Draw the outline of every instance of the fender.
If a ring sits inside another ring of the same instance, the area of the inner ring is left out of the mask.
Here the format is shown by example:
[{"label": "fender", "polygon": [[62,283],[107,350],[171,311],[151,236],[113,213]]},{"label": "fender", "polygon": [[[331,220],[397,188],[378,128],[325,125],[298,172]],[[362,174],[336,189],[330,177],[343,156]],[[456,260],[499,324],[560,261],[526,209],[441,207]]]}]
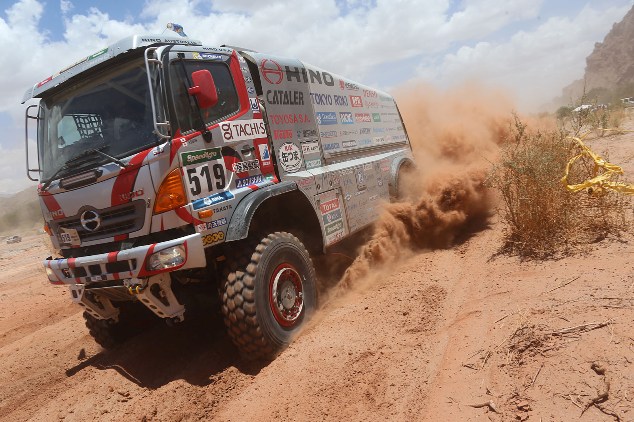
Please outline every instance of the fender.
[{"label": "fender", "polygon": [[247,237],[251,221],[258,207],[266,200],[274,196],[280,195],[298,189],[297,184],[293,181],[282,181],[280,183],[262,188],[246,196],[236,207],[228,226],[225,241],[234,241],[243,239]]},{"label": "fender", "polygon": [[390,170],[390,174],[388,184],[389,190],[389,194],[391,198],[398,198],[399,179],[398,181],[399,172],[403,166],[411,166],[412,168],[417,167],[413,161],[410,157],[406,156],[402,156],[392,161]]}]

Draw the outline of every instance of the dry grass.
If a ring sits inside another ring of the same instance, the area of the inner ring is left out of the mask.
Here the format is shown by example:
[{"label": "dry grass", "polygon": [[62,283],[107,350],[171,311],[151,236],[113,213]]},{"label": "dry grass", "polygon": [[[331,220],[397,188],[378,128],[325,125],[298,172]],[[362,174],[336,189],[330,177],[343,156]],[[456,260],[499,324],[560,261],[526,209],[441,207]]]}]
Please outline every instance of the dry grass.
[{"label": "dry grass", "polygon": [[[568,160],[579,152],[565,130],[533,131],[516,116],[510,130],[498,163],[494,167],[488,182],[499,192],[502,202],[501,215],[507,226],[504,250],[521,256],[541,259],[571,252],[581,245],[601,240],[610,235],[618,236],[629,227],[625,216],[631,200],[616,193],[609,192],[599,195],[590,195],[586,193],[569,193],[560,181]],[[583,160],[575,164],[569,182],[576,183],[588,179],[592,173],[593,163]],[[578,121],[575,128],[580,129],[592,123]]]}]

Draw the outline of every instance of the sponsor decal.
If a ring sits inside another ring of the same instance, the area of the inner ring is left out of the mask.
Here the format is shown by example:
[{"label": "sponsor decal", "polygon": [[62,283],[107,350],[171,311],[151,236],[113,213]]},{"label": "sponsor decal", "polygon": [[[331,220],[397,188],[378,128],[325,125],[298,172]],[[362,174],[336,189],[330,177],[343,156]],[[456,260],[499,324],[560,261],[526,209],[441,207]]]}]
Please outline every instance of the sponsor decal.
[{"label": "sponsor decal", "polygon": [[324,224],[325,225],[329,224],[342,218],[342,214],[340,209],[338,207],[337,209],[327,214],[322,215],[322,217]]},{"label": "sponsor decal", "polygon": [[104,54],[108,51],[108,48],[105,48],[87,57],[88,62],[89,61],[94,59]]},{"label": "sponsor decal", "polygon": [[[188,45],[197,46],[197,42],[192,40],[184,39],[180,39],[158,38],[144,38],[140,38],[142,42],[154,43],[158,43],[158,42],[162,43],[178,45]],[[231,50],[227,50],[227,52],[231,52]]]},{"label": "sponsor decal", "polygon": [[318,159],[309,160],[305,160],[305,166],[307,170],[310,169],[320,167],[322,164],[322,162],[320,158],[316,158]]},{"label": "sponsor decal", "polygon": [[251,185],[255,185],[259,183],[263,183],[264,179],[262,175],[257,175],[253,176],[250,176],[245,178],[239,179],[236,180],[236,188],[242,188],[247,187]]},{"label": "sponsor decal", "polygon": [[229,48],[221,47],[202,47],[203,50],[207,51],[211,51],[225,53],[232,54],[233,50]]},{"label": "sponsor decal", "polygon": [[333,99],[331,95],[330,94],[310,93],[311,98],[311,102],[315,105],[322,105],[320,106],[329,105],[333,105]]},{"label": "sponsor decal", "polygon": [[266,90],[266,99],[269,104],[280,105],[304,105],[303,92],[299,91],[279,90]]},{"label": "sponsor decal", "polygon": [[322,214],[322,215],[330,212],[340,208],[338,198],[335,198],[331,200],[320,204],[320,210]]},{"label": "sponsor decal", "polygon": [[224,240],[225,236],[224,232],[220,231],[208,235],[202,236],[203,246],[208,246],[219,242]]},{"label": "sponsor decal", "polygon": [[260,71],[264,79],[270,84],[276,85],[281,83],[283,79],[283,72],[281,67],[278,63],[273,60],[267,59],[263,59],[260,64]]},{"label": "sponsor decal", "polygon": [[[330,236],[339,233],[343,232],[344,226],[343,227],[343,222],[340,218],[339,220],[333,223],[326,226],[325,227],[325,232],[326,236]],[[334,240],[339,237],[336,237]]]},{"label": "sponsor decal", "polygon": [[192,52],[192,57],[199,60],[203,59],[210,60],[222,60],[226,57],[224,56],[219,54],[203,53],[201,54],[197,52]]},{"label": "sponsor decal", "polygon": [[383,128],[373,128],[373,133],[384,133],[385,131],[385,129]]},{"label": "sponsor decal", "polygon": [[320,131],[320,137],[323,138],[334,138],[338,136],[338,134],[336,130],[333,130],[329,131]]},{"label": "sponsor decal", "polygon": [[260,164],[258,160],[251,160],[249,161],[237,162],[232,164],[232,171],[236,173],[247,172],[251,170],[256,170],[260,168]]},{"label": "sponsor decal", "polygon": [[365,106],[369,108],[376,108],[380,107],[380,103],[376,101],[368,100],[366,98],[365,102]]},{"label": "sponsor decal", "polygon": [[329,143],[324,145],[323,147],[324,151],[329,151],[333,150],[338,149],[340,148],[340,144],[337,142],[333,143]]},{"label": "sponsor decal", "polygon": [[334,86],[335,82],[333,76],[329,73],[324,71],[295,67],[285,66],[286,79],[290,82],[293,81],[306,83],[317,84],[322,84],[328,86]]},{"label": "sponsor decal", "polygon": [[204,198],[198,199],[192,202],[192,206],[195,211],[201,208],[217,204],[234,198],[234,196],[231,192],[223,191],[224,192],[217,193]]},{"label": "sponsor decal", "polygon": [[372,113],[372,118],[373,122],[381,122],[381,118],[380,113]]},{"label": "sponsor decal", "polygon": [[373,140],[375,144],[381,144],[385,142],[385,138],[383,137],[374,137]]},{"label": "sponsor decal", "polygon": [[218,160],[222,158],[221,149],[219,148],[214,148],[212,149],[207,149],[181,153],[181,157],[183,166],[188,166],[197,164],[203,162],[215,160]]},{"label": "sponsor decal", "polygon": [[351,106],[354,107],[363,107],[363,101],[361,96],[352,96],[351,94],[350,98]]},{"label": "sponsor decal", "polygon": [[256,112],[260,111],[259,106],[259,102],[257,98],[249,98],[250,106],[251,110]]},{"label": "sponsor decal", "polygon": [[342,80],[340,82],[340,89],[343,90],[347,89],[348,90],[358,91],[359,90],[359,86],[357,84],[350,82]]},{"label": "sponsor decal", "polygon": [[214,214],[222,212],[229,210],[233,208],[231,204],[228,204],[221,206],[213,209]]},{"label": "sponsor decal", "polygon": [[363,91],[363,95],[364,97],[373,98],[377,98],[378,96],[376,92],[372,90],[368,90],[364,89]]},{"label": "sponsor decal", "polygon": [[357,146],[357,144],[356,140],[348,140],[342,142],[342,147],[345,148],[352,148]]},{"label": "sponsor decal", "polygon": [[139,197],[144,195],[144,189],[140,189],[135,191],[120,194],[119,196],[122,201],[128,201],[136,197]]},{"label": "sponsor decal", "polygon": [[302,178],[296,181],[297,184],[299,188],[306,188],[310,187],[314,185],[314,178],[312,177],[305,177],[307,178]]},{"label": "sponsor decal", "polygon": [[[250,84],[251,83],[253,82],[252,78],[249,76],[245,76],[245,82]],[[244,67],[243,70],[244,72]]]},{"label": "sponsor decal", "polygon": [[273,135],[274,139],[278,140],[279,139],[292,139],[293,137],[293,131],[291,130],[273,130]]},{"label": "sponsor decal", "polygon": [[317,137],[317,130],[315,129],[306,129],[304,130],[298,130],[297,132],[298,138]]},{"label": "sponsor decal", "polygon": [[301,143],[301,146],[303,155],[312,154],[319,154],[320,152],[319,143],[316,139],[312,141],[306,142]]},{"label": "sponsor decal", "polygon": [[372,139],[367,138],[365,139],[359,140],[358,143],[359,146],[367,146],[372,144],[373,143]]},{"label": "sponsor decal", "polygon": [[355,168],[355,177],[357,185],[357,189],[358,191],[362,191],[366,189],[364,168],[363,170],[363,168],[361,167]]},{"label": "sponsor decal", "polygon": [[369,123],[372,121],[369,113],[355,113],[355,120],[358,122]]},{"label": "sponsor decal", "polygon": [[219,125],[221,130],[222,136],[225,142],[231,142],[262,137],[266,136],[266,131],[264,121],[260,119],[255,119],[251,120],[227,121]]},{"label": "sponsor decal", "polygon": [[359,130],[359,134],[369,134],[371,133],[371,129],[369,128],[360,128]]},{"label": "sponsor decal", "polygon": [[256,92],[254,87],[250,86],[247,89],[247,91],[248,93],[253,95]]},{"label": "sponsor decal", "polygon": [[199,232],[210,230],[227,224],[227,221],[225,217],[219,219],[211,221],[212,222],[204,222],[195,226],[198,233]]},{"label": "sponsor decal", "polygon": [[226,187],[227,179],[223,158],[219,148],[181,153],[181,159],[183,163],[183,174],[191,198],[194,199],[202,196],[206,196],[211,192],[222,190]]},{"label": "sponsor decal", "polygon": [[351,112],[340,112],[339,115],[340,115],[340,119],[342,124],[353,124],[354,122]]},{"label": "sponsor decal", "polygon": [[284,114],[278,115],[272,114],[274,115],[269,115],[269,119],[272,123],[277,125],[286,124],[308,123],[312,122],[307,114]]},{"label": "sponsor decal", "polygon": [[258,147],[259,152],[260,156],[260,160],[262,161],[262,166],[265,167],[271,165],[271,158],[269,149],[268,144],[259,144]]},{"label": "sponsor decal", "polygon": [[302,166],[302,159],[301,152],[298,146],[291,142],[287,142],[282,145],[279,149],[280,164],[287,173],[297,172]]},{"label": "sponsor decal", "polygon": [[343,137],[345,136],[356,135],[358,134],[358,130],[354,129],[352,130],[341,130],[339,133],[339,135]]},{"label": "sponsor decal", "polygon": [[334,101],[335,105],[342,106],[349,106],[348,97],[344,95],[336,95],[335,93],[334,97]]},{"label": "sponsor decal", "polygon": [[337,118],[336,112],[317,112],[316,115],[317,124],[320,125],[331,125],[336,124],[338,123]]}]

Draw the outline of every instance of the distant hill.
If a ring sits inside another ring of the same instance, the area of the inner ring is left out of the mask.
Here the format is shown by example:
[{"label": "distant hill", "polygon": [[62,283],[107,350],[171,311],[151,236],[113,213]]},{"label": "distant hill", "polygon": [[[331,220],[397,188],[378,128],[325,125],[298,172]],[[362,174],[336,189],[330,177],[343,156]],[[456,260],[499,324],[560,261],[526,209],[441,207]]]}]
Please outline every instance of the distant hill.
[{"label": "distant hill", "polygon": [[37,196],[37,191],[36,187],[31,187],[12,195],[3,195],[0,201],[0,233],[5,234],[12,234],[16,232],[32,229],[35,227],[39,228],[43,225],[43,221]]},{"label": "distant hill", "polygon": [[592,53],[587,57],[584,78],[576,81],[563,89],[562,96],[559,100],[560,105],[568,104],[572,100],[579,100],[585,91],[589,99],[601,103],[619,103],[621,98],[634,96],[634,6],[620,22],[614,24],[611,30],[606,36],[602,42],[597,42]]}]

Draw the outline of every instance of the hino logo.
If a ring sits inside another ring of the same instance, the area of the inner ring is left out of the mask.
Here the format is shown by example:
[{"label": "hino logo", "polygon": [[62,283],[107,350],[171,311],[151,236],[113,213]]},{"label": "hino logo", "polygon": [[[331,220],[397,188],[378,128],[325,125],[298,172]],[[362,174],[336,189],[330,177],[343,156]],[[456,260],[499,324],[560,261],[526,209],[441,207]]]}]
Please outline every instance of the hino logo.
[{"label": "hino logo", "polygon": [[92,210],[87,210],[82,213],[80,219],[81,224],[83,228],[91,232],[96,231],[100,227],[101,223],[101,217],[96,211]]}]

